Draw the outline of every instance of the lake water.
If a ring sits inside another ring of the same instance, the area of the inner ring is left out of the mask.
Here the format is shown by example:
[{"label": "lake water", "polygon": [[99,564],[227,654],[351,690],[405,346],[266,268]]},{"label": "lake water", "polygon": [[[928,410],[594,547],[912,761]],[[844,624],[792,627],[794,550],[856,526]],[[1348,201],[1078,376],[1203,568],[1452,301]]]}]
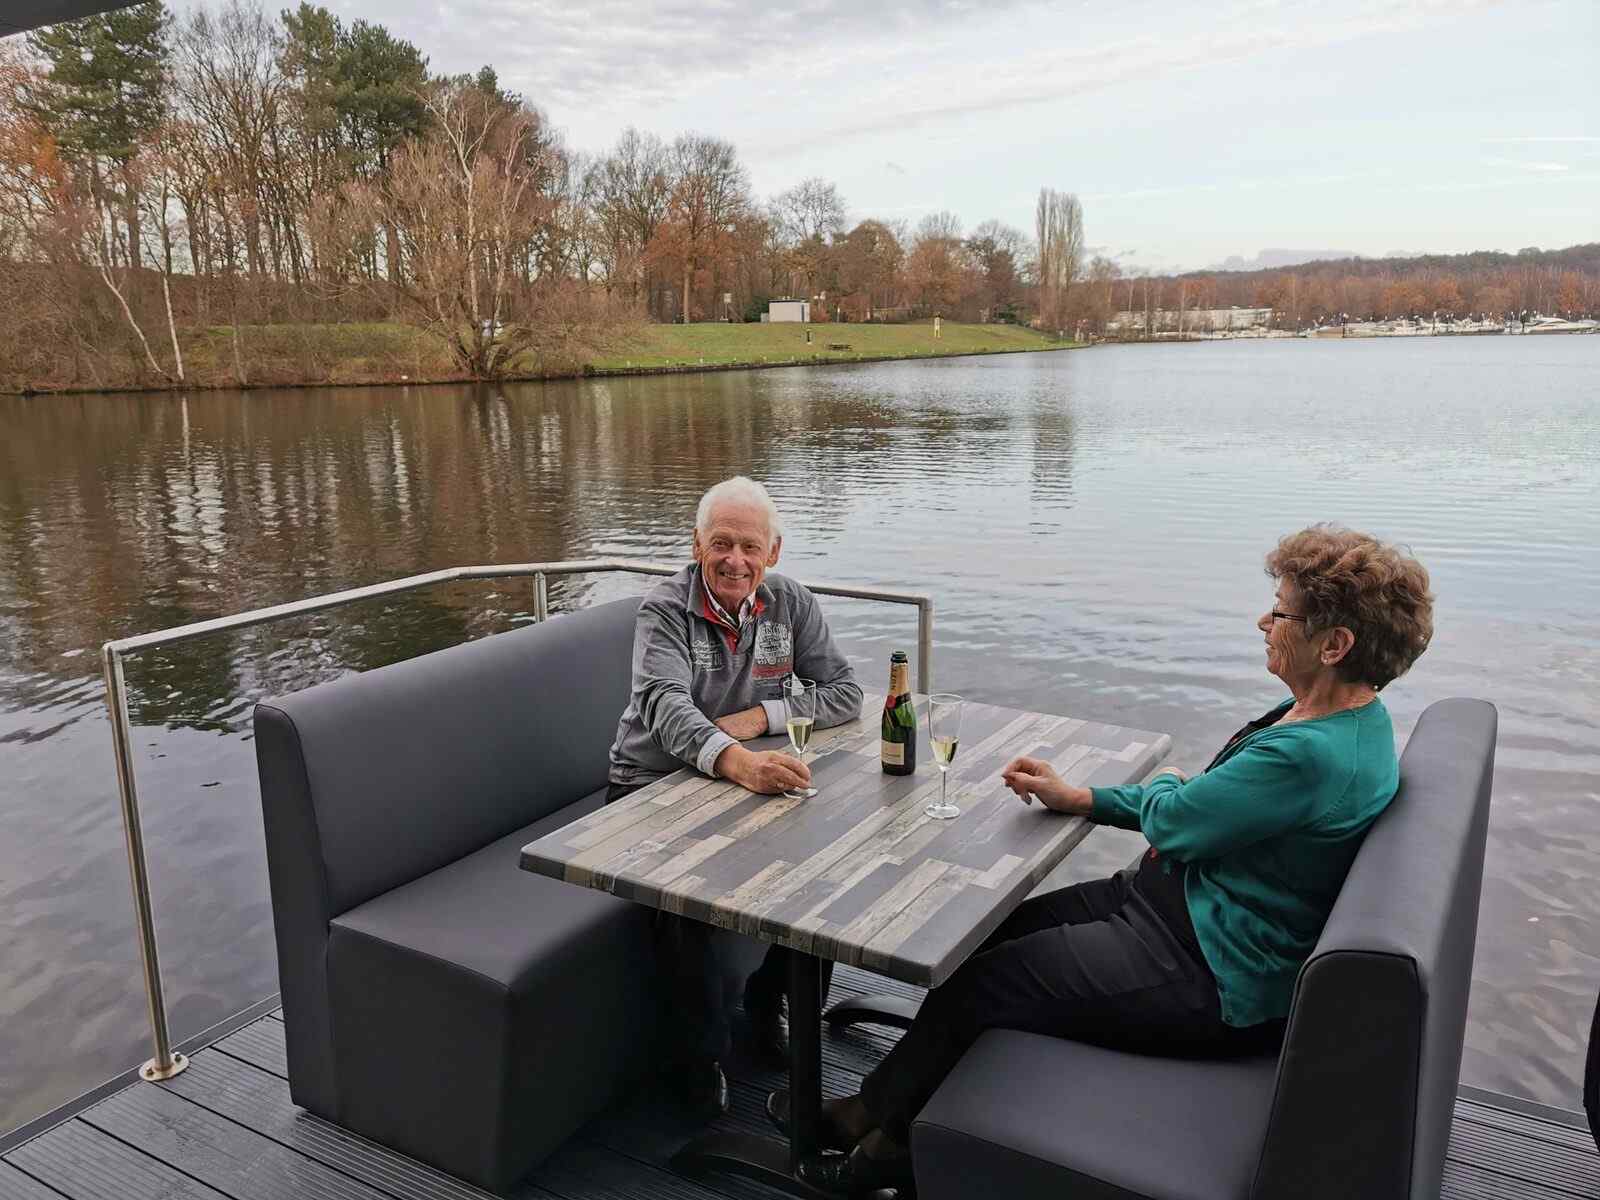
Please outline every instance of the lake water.
[{"label": "lake water", "polygon": [[[1254,622],[1272,594],[1261,559],[1280,534],[1330,518],[1409,544],[1432,572],[1439,601],[1434,646],[1385,696],[1403,736],[1429,701],[1459,693],[1487,697],[1501,708],[1498,765],[1463,1082],[1578,1108],[1584,1042],[1600,976],[1600,573],[1595,548],[1600,502],[1600,338],[1500,338],[1347,342],[1294,341],[1102,348],[1084,352],[488,388],[415,388],[0,399],[0,1123],[5,1129],[150,1056],[97,649],[102,640],[450,565],[615,555],[681,561],[701,490],[736,471],[766,480],[789,522],[781,568],[803,578],[885,584],[935,596],[938,684],[993,703],[1077,713],[1175,734],[1178,765],[1202,766],[1220,739],[1279,699]],[[130,665],[138,770],[173,1033],[182,1039],[277,989],[249,712],[252,701],[530,620],[531,587],[521,583],[458,586],[151,654]],[[910,610],[831,601],[828,615],[870,688],[883,685],[890,649],[916,646]],[[1078,876],[1116,868],[1137,852],[1132,835],[1100,830],[1068,863]],[[569,607],[644,588],[644,581],[607,577],[553,583],[552,603]]]}]

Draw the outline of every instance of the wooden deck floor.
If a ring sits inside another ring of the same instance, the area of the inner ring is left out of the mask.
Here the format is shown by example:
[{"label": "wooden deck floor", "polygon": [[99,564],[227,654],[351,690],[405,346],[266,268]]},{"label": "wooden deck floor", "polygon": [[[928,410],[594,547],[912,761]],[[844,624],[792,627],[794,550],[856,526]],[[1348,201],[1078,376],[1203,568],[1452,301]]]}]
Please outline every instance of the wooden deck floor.
[{"label": "wooden deck floor", "polygon": [[[488,1200],[489,1195],[297,1110],[289,1101],[281,1020],[273,1012],[194,1053],[188,1071],[161,1086],[135,1082],[0,1155],[0,1199],[18,1200],[290,1200]],[[1580,1117],[1465,1090],[1458,1100],[1443,1200],[1567,1200],[1600,1198],[1600,1160]],[[647,1094],[589,1125],[515,1189],[520,1200],[765,1200],[777,1193],[733,1177],[688,1180],[667,1168],[668,1157],[695,1131],[682,1126],[659,1096]],[[824,1090],[831,1095],[849,1091],[891,1043],[885,1030],[861,1029],[824,1037]],[[721,1127],[767,1133],[761,1107],[766,1091],[782,1082],[777,1075],[738,1061],[729,1064],[734,1106]],[[843,966],[836,973],[833,996],[876,990],[915,994],[913,990]]]}]

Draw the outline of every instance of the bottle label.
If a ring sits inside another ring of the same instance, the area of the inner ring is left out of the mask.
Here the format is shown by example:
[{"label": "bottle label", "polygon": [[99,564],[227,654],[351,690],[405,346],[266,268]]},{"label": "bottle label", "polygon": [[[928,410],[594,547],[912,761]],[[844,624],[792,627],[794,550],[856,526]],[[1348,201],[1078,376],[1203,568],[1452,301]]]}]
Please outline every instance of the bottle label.
[{"label": "bottle label", "polygon": [[881,745],[881,759],[883,763],[895,766],[905,766],[905,743],[882,740]]}]

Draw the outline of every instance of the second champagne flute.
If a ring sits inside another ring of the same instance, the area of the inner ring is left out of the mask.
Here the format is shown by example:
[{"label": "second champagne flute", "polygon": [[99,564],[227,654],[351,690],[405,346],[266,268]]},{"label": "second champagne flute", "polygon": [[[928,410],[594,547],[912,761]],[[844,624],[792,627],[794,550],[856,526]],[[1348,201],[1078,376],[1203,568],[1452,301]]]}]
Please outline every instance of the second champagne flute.
[{"label": "second champagne flute", "polygon": [[[784,691],[786,726],[792,749],[796,757],[801,756],[807,747],[814,727],[816,707],[816,685],[814,681],[791,676]],[[818,793],[815,787],[799,787],[783,792],[787,798],[796,799],[813,797]]]},{"label": "second champagne flute", "polygon": [[947,795],[948,770],[955,756],[960,736],[964,698],[954,694],[932,694],[928,702],[928,726],[931,749],[941,774],[941,795],[939,803],[926,805],[925,811],[928,816],[937,819],[952,819],[960,814],[959,806],[949,803]]}]

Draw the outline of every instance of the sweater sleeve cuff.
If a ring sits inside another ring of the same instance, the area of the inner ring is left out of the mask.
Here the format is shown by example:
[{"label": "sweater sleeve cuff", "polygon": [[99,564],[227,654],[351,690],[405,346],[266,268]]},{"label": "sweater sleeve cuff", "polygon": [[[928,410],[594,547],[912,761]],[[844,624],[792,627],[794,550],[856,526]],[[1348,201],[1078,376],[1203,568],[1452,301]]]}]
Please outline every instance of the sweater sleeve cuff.
[{"label": "sweater sleeve cuff", "polygon": [[767,718],[767,735],[785,734],[787,723],[786,706],[782,700],[764,700],[760,702]]},{"label": "sweater sleeve cuff", "polygon": [[714,778],[718,777],[714,767],[716,760],[727,747],[736,743],[737,740],[718,728],[706,741],[696,758],[696,767],[701,773]]},{"label": "sweater sleeve cuff", "polygon": [[1089,819],[1097,823],[1137,831],[1141,829],[1137,796],[1143,790],[1136,785],[1118,787],[1091,788],[1092,805]]}]

